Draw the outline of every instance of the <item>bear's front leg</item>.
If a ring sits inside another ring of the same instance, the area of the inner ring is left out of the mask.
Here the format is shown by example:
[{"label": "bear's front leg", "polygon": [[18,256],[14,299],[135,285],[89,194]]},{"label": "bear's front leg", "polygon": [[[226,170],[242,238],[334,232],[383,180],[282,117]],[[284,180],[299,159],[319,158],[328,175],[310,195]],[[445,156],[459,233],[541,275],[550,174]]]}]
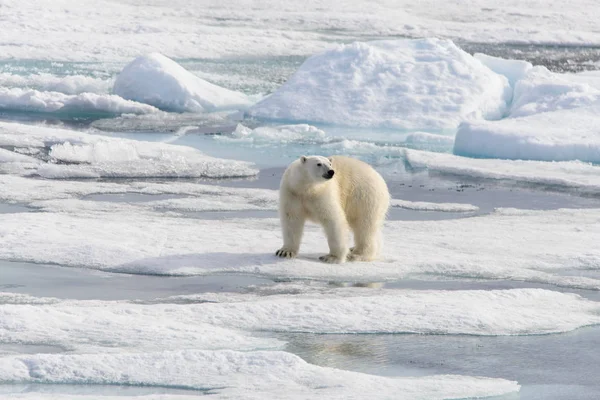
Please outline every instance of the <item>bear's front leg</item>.
[{"label": "bear's front leg", "polygon": [[330,251],[329,254],[319,257],[320,260],[327,263],[342,263],[346,261],[348,253],[347,239],[348,237],[348,229],[343,211],[340,209],[337,215],[334,215],[334,218],[330,218],[322,220],[322,224],[325,230]]},{"label": "bear's front leg", "polygon": [[293,258],[297,256],[303,232],[306,217],[305,217],[300,200],[290,194],[282,195],[280,197],[280,205],[279,212],[284,242],[283,247],[276,251],[276,255],[283,258]]}]

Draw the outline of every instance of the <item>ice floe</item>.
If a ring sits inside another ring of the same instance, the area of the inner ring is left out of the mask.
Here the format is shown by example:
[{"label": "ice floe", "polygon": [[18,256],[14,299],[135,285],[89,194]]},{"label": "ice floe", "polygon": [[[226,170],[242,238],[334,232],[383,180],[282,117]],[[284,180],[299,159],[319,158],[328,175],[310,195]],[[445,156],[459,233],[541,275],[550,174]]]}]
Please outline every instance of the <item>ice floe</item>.
[{"label": "ice floe", "polygon": [[126,66],[119,74],[114,84],[113,92],[125,99],[148,104],[164,110],[182,112],[208,112],[226,109],[239,109],[246,108],[251,104],[251,100],[242,93],[229,90],[210,83],[194,75],[172,60],[159,53],[152,53],[137,58]]},{"label": "ice floe", "polygon": [[8,72],[2,72],[0,75],[0,86],[11,88],[33,89],[48,92],[58,92],[71,95],[86,93],[108,94],[113,84],[112,80],[83,75],[73,75],[59,76],[47,73],[39,73],[27,75],[19,75]]},{"label": "ice floe", "polygon": [[[587,162],[600,163],[600,105],[581,108],[539,113],[524,117],[516,118],[510,118],[492,122],[484,121],[463,124],[458,131],[454,145],[454,153],[458,155],[508,159],[551,161],[563,161],[576,160]],[[551,164],[548,169],[553,168]]]},{"label": "ice floe", "polygon": [[393,40],[341,45],[333,49],[309,58],[287,82],[273,94],[253,106],[248,113],[253,116],[267,119],[289,121],[308,121],[346,126],[400,128],[453,128],[463,121],[473,119],[499,119],[503,114],[510,99],[510,88],[506,78],[493,72],[480,62],[448,40],[422,39],[418,40]]},{"label": "ice floe", "polygon": [[[0,123],[0,146],[17,148],[34,155],[23,162],[19,171],[13,159],[8,168],[10,173],[19,172],[23,175],[37,175],[47,178],[88,178],[111,177],[115,178],[136,177],[209,177],[214,178],[248,176],[252,176],[258,173],[249,163],[210,157],[194,148],[160,143],[114,138],[69,130],[25,125],[13,123]],[[4,164],[0,164],[0,171],[5,170]]]},{"label": "ice floe", "polygon": [[46,91],[39,91],[34,89],[12,88],[4,88],[0,87],[0,109],[6,110],[49,113],[56,112],[101,113],[119,114],[126,113],[134,113],[139,114],[156,112],[158,109],[150,105],[124,99],[116,95],[89,93],[83,93],[70,95],[58,92]]},{"label": "ice floe", "polygon": [[389,378],[310,365],[297,356],[283,352],[250,352],[185,350],[187,351],[158,352],[142,354],[37,355],[4,357],[0,359],[0,382],[98,384],[159,386],[201,390],[218,398],[275,399],[283,398],[306,399],[322,396],[329,399],[360,399],[372,397],[375,392],[378,398],[411,399],[443,399],[491,396],[519,391],[519,386],[516,382],[499,379],[444,375],[414,378],[410,377]]},{"label": "ice floe", "polygon": [[202,310],[192,306],[168,305],[142,305],[117,302],[69,301],[54,303],[55,299],[23,299],[17,298],[17,304],[0,304],[0,337],[2,342],[7,343],[28,344],[32,343],[56,346],[66,351],[85,352],[108,352],[117,353],[125,350],[146,351],[154,351],[184,349],[204,349],[208,350],[223,349],[248,350],[281,348],[283,343],[275,339],[254,337],[239,331],[239,327],[231,329],[203,322]]},{"label": "ice floe", "polygon": [[[255,219],[202,220],[176,217],[149,212],[119,212],[119,205],[104,209],[96,204],[92,210],[80,207],[73,213],[49,212],[4,214],[0,231],[0,259],[92,268],[127,273],[178,276],[237,272],[279,277],[326,279],[394,280],[412,276],[435,276],[525,281],[570,287],[600,290],[600,280],[565,274],[563,270],[600,269],[600,254],[596,247],[600,217],[599,210],[520,211],[514,210],[499,210],[490,215],[447,221],[389,221],[384,230],[385,241],[381,261],[340,265],[327,265],[318,261],[318,256],[327,252],[327,243],[321,230],[312,224],[306,227],[299,259],[284,261],[272,255],[281,242],[279,220],[273,218]],[[53,211],[61,211],[59,206],[70,207],[68,202],[47,207]],[[54,232],[51,238],[45,233],[50,229]],[[89,239],[84,242],[79,240],[82,236]],[[96,212],[103,212],[100,219]]]},{"label": "ice floe", "polygon": [[[554,162],[488,159],[479,159],[464,157],[448,154],[437,153],[405,149],[406,161],[411,168],[415,169],[426,168],[431,171],[447,174],[486,179],[516,181],[522,183],[566,188],[584,192],[597,192],[600,188],[600,167],[586,163],[574,161]],[[537,147],[533,144],[527,148],[535,151]],[[497,154],[502,154],[499,149]],[[510,138],[510,134],[504,135]]]}]

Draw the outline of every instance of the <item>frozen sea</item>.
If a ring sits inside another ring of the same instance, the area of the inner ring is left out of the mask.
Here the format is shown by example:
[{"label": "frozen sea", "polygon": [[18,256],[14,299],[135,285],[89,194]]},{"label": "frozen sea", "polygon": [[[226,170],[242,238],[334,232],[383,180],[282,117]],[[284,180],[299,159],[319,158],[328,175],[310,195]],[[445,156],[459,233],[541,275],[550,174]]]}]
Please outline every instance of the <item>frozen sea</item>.
[{"label": "frozen sea", "polygon": [[[185,400],[194,398],[303,399],[600,399],[600,166],[600,72],[600,40],[594,16],[598,5],[581,0],[576,8],[552,1],[543,7],[518,3],[468,2],[449,9],[434,2],[346,2],[345,7],[314,1],[295,5],[266,1],[220,5],[180,0],[165,2],[8,2],[0,3],[0,22],[6,35],[0,35],[0,399],[96,399]],[[303,154],[350,155],[371,163],[385,178],[393,199],[384,230],[384,248],[377,262],[331,265],[318,262],[328,247],[319,226],[308,225],[298,259],[281,261],[273,254],[282,244],[277,211],[279,182],[287,164]]]}]

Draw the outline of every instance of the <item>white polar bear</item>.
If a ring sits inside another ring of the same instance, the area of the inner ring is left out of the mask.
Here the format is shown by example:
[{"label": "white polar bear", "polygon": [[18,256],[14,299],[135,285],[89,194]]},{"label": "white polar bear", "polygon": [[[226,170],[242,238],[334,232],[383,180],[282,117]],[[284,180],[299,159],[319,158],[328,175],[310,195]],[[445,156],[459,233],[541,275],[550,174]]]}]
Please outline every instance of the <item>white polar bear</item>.
[{"label": "white polar bear", "polygon": [[[280,186],[280,199],[279,210],[284,240],[283,247],[276,252],[277,257],[294,258],[298,253],[304,226],[306,219],[319,223],[324,227],[330,250],[329,254],[320,257],[320,260],[330,263],[340,263],[347,260],[368,261],[375,259],[380,247],[380,230],[385,219],[390,200],[388,188],[383,178],[370,166],[362,161],[346,157],[336,156],[328,158],[319,156],[303,156],[288,167],[283,175]],[[354,234],[355,247],[348,250],[348,226]]]}]

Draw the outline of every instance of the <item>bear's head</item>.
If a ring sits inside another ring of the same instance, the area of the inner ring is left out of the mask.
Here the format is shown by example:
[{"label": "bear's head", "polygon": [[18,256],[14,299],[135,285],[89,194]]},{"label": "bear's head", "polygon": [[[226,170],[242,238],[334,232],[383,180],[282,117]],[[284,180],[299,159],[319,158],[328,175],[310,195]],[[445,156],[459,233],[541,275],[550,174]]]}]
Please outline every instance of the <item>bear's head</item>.
[{"label": "bear's head", "polygon": [[335,172],[332,168],[332,159],[320,156],[302,156],[300,159],[300,164],[302,169],[304,173],[305,178],[312,182],[317,183],[329,180],[333,177]]}]

